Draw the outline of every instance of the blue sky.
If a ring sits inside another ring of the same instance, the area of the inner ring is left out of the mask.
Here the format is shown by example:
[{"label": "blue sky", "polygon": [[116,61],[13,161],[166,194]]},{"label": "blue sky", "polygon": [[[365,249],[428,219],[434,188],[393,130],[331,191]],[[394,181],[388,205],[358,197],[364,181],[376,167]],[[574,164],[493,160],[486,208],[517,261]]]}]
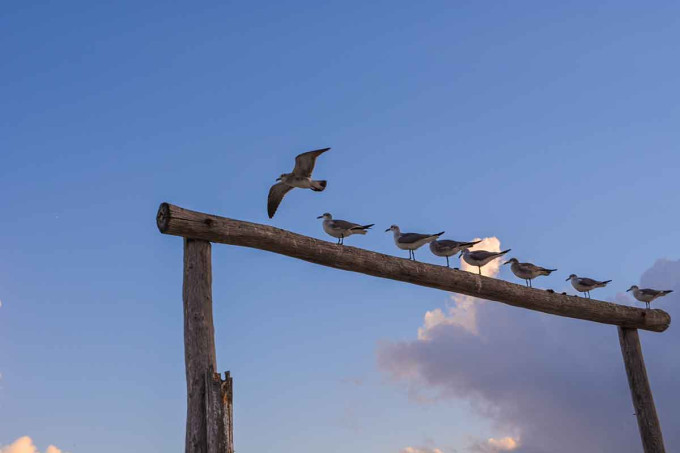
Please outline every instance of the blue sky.
[{"label": "blue sky", "polygon": [[[680,259],[678,195],[680,96],[676,87],[679,79],[680,5],[658,1],[651,7],[634,2],[494,2],[209,2],[198,5],[178,2],[8,2],[0,10],[0,100],[0,174],[3,215],[0,227],[0,447],[28,434],[42,452],[50,443],[67,452],[180,451],[183,441],[185,399],[181,306],[182,240],[158,234],[154,216],[160,202],[275,226],[324,239],[317,216],[328,210],[339,218],[377,225],[367,236],[349,238],[348,244],[402,256],[383,229],[394,223],[409,231],[446,231],[449,238],[496,237],[519,258],[560,269],[539,284],[563,290],[570,272],[614,281],[597,296],[611,299],[634,283],[660,259]],[[478,440],[515,434],[460,395],[424,402],[413,394],[432,389],[432,381],[404,381],[382,364],[391,345],[415,341],[425,313],[454,303],[446,293],[329,269],[254,250],[214,245],[214,299],[218,365],[235,377],[236,451],[368,451],[396,453],[409,446],[464,452]],[[266,191],[280,173],[291,170],[296,153],[327,146],[333,149],[320,158],[314,175],[329,181],[326,192],[295,191],[287,196],[273,220],[266,218]],[[512,323],[545,322],[545,316],[514,310]],[[608,329],[556,319],[573,329]],[[662,355],[675,345],[653,339]],[[416,257],[439,264],[424,248]],[[510,309],[489,304],[490,316]],[[503,269],[498,278],[514,279]]]}]

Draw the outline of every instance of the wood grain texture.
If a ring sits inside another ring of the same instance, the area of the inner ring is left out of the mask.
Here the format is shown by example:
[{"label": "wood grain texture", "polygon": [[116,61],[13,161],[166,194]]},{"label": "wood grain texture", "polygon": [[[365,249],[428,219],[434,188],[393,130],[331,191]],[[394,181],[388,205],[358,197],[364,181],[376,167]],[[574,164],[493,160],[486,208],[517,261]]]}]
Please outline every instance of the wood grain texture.
[{"label": "wood grain texture", "polygon": [[648,310],[573,296],[557,294],[467,272],[395,257],[349,246],[342,246],[265,225],[230,219],[188,210],[166,203],[162,203],[157,214],[157,225],[161,233],[214,242],[255,248],[281,254],[326,266],[463,294],[555,315],[659,332],[666,330],[672,321],[667,313],[659,309]]},{"label": "wood grain texture", "polygon": [[233,440],[233,424],[232,379],[229,372],[225,372],[225,377],[223,380],[211,367],[206,375],[206,412],[207,434],[207,449],[208,453],[234,453]]},{"label": "wood grain texture", "polygon": [[184,269],[183,292],[185,360],[187,389],[187,416],[185,446],[186,453],[207,453],[206,396],[206,377],[210,370],[216,369],[216,358],[212,309],[211,243],[204,240],[186,238],[184,242]]},{"label": "wood grain texture", "polygon": [[664,453],[665,449],[660,425],[647,375],[638,333],[637,329],[618,327],[620,344],[630,389],[643,447],[644,453]]}]

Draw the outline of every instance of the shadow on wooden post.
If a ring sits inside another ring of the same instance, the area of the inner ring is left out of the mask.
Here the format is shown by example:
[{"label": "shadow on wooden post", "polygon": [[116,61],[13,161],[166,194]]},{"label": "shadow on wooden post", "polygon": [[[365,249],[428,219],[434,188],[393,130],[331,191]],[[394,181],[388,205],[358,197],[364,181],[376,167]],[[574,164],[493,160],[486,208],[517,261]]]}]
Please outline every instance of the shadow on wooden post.
[{"label": "shadow on wooden post", "polygon": [[229,372],[225,372],[225,379],[221,378],[219,373],[215,373],[211,367],[206,375],[206,414],[207,436],[207,453],[234,453],[233,438],[233,386],[232,379]]},{"label": "shadow on wooden post", "polygon": [[649,453],[665,453],[665,449],[661,429],[648,379],[637,329],[618,327],[619,339],[635,412],[637,419],[644,452]]}]

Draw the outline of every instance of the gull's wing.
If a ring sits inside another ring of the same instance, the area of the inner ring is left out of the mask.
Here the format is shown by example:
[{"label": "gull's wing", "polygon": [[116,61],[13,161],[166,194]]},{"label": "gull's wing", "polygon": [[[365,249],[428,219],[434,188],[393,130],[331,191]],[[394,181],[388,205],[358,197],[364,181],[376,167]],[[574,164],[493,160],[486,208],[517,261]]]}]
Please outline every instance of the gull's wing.
[{"label": "gull's wing", "polygon": [[343,220],[332,220],[332,227],[335,228],[345,230],[349,230],[353,228],[360,227],[361,225]]},{"label": "gull's wing", "polygon": [[579,277],[581,278],[578,278],[578,282],[582,285],[587,286],[594,286],[602,283],[602,282],[592,279],[583,277]]},{"label": "gull's wing", "polygon": [[420,240],[435,236],[435,235],[422,234],[414,233],[404,233],[397,239],[397,243],[408,244],[414,243]]},{"label": "gull's wing", "polygon": [[315,164],[315,162],[318,156],[327,151],[331,149],[329,148],[322,149],[306,152],[298,155],[295,160],[295,167],[293,172],[296,176],[303,177],[311,177]]},{"label": "gull's wing", "polygon": [[641,289],[638,291],[644,295],[651,296],[653,297],[659,295],[662,291],[651,289]]},{"label": "gull's wing", "polygon": [[524,263],[519,263],[519,267],[530,272],[536,272],[544,270],[548,270],[538,266],[528,262]]},{"label": "gull's wing", "polygon": [[287,185],[281,182],[273,185],[270,189],[268,197],[267,207],[269,218],[273,218],[274,215],[279,205],[284,197],[293,187]]},{"label": "gull's wing", "polygon": [[480,261],[488,258],[492,256],[496,256],[502,254],[501,252],[493,252],[482,250],[475,250],[477,251],[473,251],[469,252],[469,256],[476,260],[480,260]]}]

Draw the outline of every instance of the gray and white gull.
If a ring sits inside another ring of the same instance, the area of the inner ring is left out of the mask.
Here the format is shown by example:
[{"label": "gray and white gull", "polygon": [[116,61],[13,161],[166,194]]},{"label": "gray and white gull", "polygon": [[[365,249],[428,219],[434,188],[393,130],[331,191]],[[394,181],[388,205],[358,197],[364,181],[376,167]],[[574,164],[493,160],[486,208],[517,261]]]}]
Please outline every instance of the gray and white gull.
[{"label": "gray and white gull", "polygon": [[481,268],[493,260],[502,256],[512,249],[508,249],[500,252],[494,252],[483,250],[479,250],[471,251],[467,249],[462,251],[460,255],[465,262],[473,266],[478,267],[478,272],[481,276]]},{"label": "gray and white gull", "polygon": [[512,258],[502,264],[511,264],[511,269],[514,275],[525,280],[526,287],[532,287],[531,280],[539,276],[547,276],[558,269],[548,269],[526,262],[525,263],[519,262],[516,258]]},{"label": "gray and white gull", "polygon": [[415,260],[415,250],[426,244],[435,240],[445,232],[442,232],[435,234],[404,233],[401,233],[400,229],[397,225],[393,225],[384,231],[392,231],[393,233],[395,243],[398,248],[409,251],[409,259]]},{"label": "gray and white gull", "polygon": [[375,224],[362,225],[338,219],[333,219],[331,213],[326,213],[316,218],[323,219],[323,228],[326,233],[331,236],[338,239],[338,245],[344,244],[344,238],[356,234],[365,235],[368,229],[370,229]]},{"label": "gray and white gull", "polygon": [[650,303],[656,299],[664,296],[674,291],[672,290],[656,290],[647,288],[641,289],[636,285],[632,285],[627,291],[632,291],[634,296],[637,300],[645,303],[648,310],[650,307]]},{"label": "gray and white gull", "polygon": [[325,148],[302,153],[295,157],[295,166],[292,172],[283,174],[277,179],[278,183],[273,185],[269,190],[267,207],[269,218],[273,217],[279,205],[286,194],[294,188],[310,189],[317,192],[323,191],[326,187],[328,181],[322,180],[312,180],[312,174],[316,160],[321,154],[331,149]]},{"label": "gray and white gull", "polygon": [[590,291],[593,289],[604,287],[613,280],[599,281],[589,278],[583,277],[579,277],[575,274],[571,274],[565,281],[571,281],[572,286],[579,292],[584,293],[590,299]]},{"label": "gray and white gull", "polygon": [[449,257],[453,256],[461,252],[462,250],[467,249],[482,241],[481,240],[469,242],[464,242],[442,239],[444,240],[433,240],[429,245],[431,251],[435,256],[442,257],[446,257],[447,267],[450,267],[449,262]]}]

